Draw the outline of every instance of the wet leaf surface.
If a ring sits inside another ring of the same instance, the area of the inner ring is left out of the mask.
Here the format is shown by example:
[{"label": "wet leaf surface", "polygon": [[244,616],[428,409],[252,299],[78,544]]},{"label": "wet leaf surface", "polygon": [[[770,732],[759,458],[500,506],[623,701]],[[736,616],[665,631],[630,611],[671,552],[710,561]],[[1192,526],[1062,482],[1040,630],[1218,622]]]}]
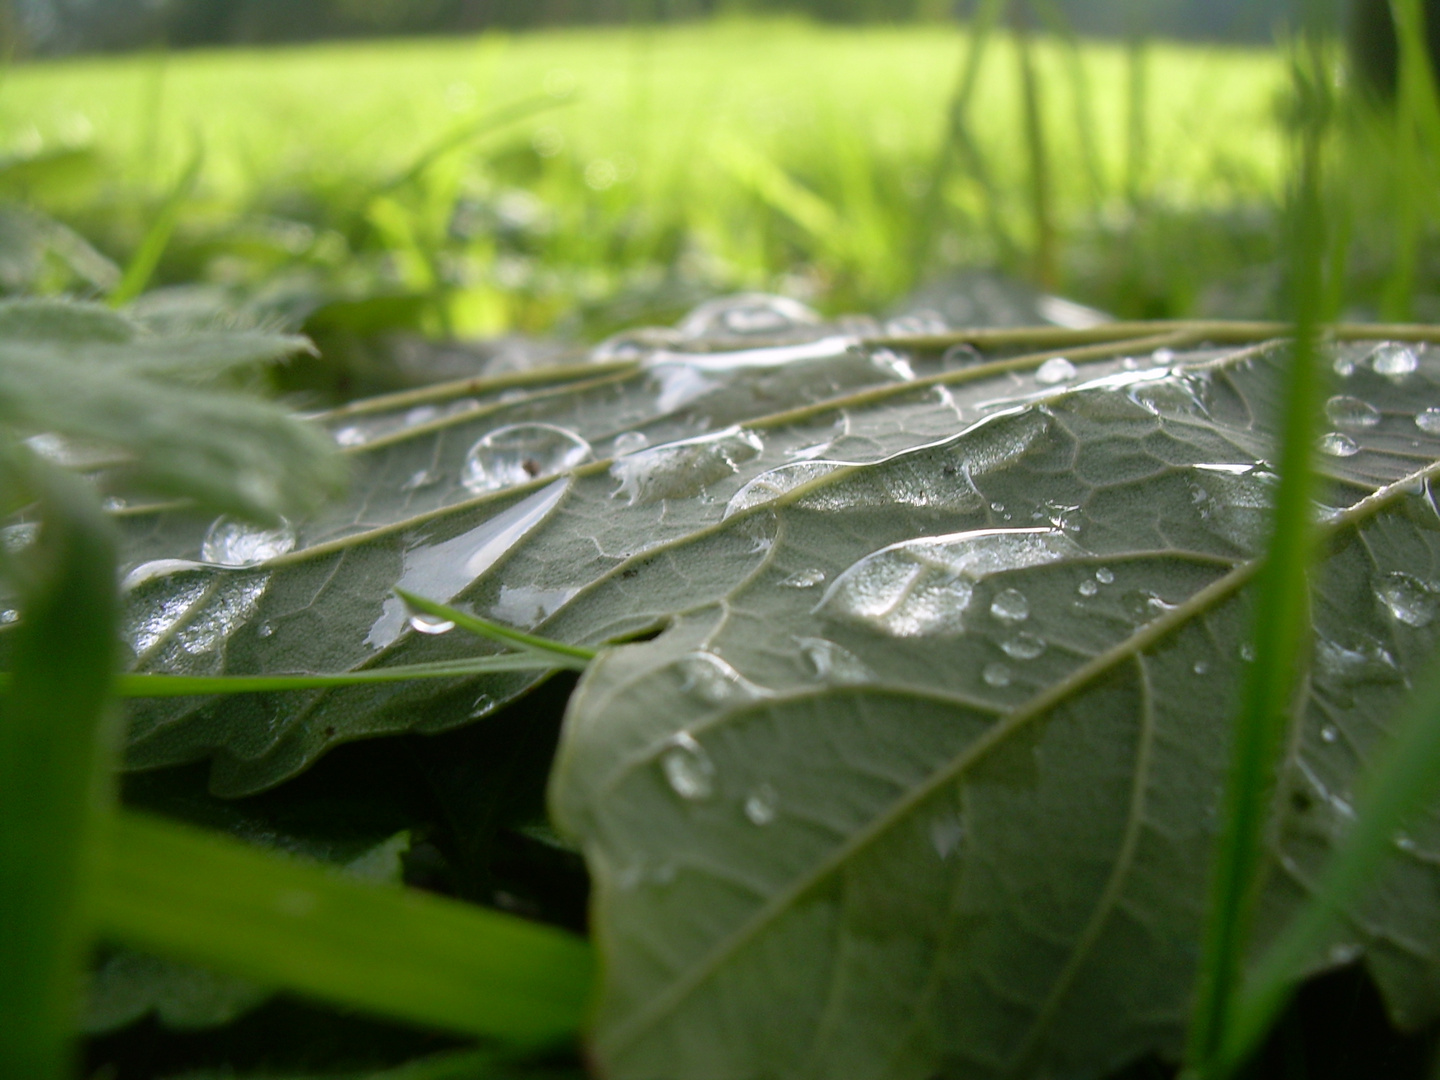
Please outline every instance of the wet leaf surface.
[{"label": "wet leaf surface", "polygon": [[[631,335],[596,352],[605,363],[544,385],[489,387],[481,381],[348,410],[327,421],[359,477],[346,503],[264,538],[173,512],[127,516],[127,636],[137,670],[195,674],[303,673],[459,659],[490,647],[415,619],[390,590],[402,589],[568,643],[604,648],[571,699],[551,793],[556,823],[583,846],[596,888],[592,926],[607,962],[593,1045],[606,1074],[625,1077],[1093,1075],[1149,1052],[1176,1052],[1187,1006],[1234,690],[1247,657],[1250,583],[1275,480],[1267,464],[1285,346],[1077,349],[999,365],[1004,355],[908,351],[850,339],[780,303],[761,312],[749,297],[732,318],[712,307],[668,334]],[[1440,612],[1440,518],[1429,483],[1440,456],[1440,352],[1417,345],[1350,343],[1330,350],[1338,374],[1322,449],[1328,552],[1314,579],[1315,646],[1265,901],[1265,936],[1296,906],[1348,818],[1350,785],[1433,646]],[[140,769],[209,758],[215,791],[236,796],[280,784],[340,742],[406,731],[434,732],[480,720],[533,685],[533,676],[509,673],[440,683],[143,703],[132,710],[129,762]],[[1364,955],[1396,1019],[1413,1025],[1440,1013],[1440,814],[1401,837],[1378,892],[1314,962],[1317,969]]]}]

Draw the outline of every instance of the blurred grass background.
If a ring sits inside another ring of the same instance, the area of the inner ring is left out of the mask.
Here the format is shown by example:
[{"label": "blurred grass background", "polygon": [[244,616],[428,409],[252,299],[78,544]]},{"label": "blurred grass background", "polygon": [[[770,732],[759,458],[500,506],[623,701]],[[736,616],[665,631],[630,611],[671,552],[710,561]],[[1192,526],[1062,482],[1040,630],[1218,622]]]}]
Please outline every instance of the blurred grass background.
[{"label": "blurred grass background", "polygon": [[[974,43],[963,24],[841,27],[791,19],[732,18],[709,22],[218,51],[158,52],[13,64],[0,84],[0,192],[63,220],[119,264],[129,260],[187,168],[198,166],[152,284],[207,283],[293,313],[386,297],[389,305],[345,316],[470,336],[522,330],[591,338],[623,324],[664,319],[714,293],[749,287],[786,293],[830,311],[882,311],[921,282],[953,268],[992,267],[1033,279],[1036,231],[1016,42],[1007,32],[990,39],[968,116],[981,160],[938,170],[955,83]],[[1273,50],[1205,45],[1086,43],[1039,35],[1033,45],[1058,254],[1046,285],[1121,316],[1267,315],[1283,162],[1283,61]]]}]

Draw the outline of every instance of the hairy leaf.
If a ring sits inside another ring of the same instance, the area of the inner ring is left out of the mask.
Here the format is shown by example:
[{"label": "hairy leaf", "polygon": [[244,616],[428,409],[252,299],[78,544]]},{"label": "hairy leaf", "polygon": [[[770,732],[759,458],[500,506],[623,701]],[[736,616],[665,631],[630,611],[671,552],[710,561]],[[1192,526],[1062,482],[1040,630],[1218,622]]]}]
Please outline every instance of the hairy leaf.
[{"label": "hairy leaf", "polygon": [[[631,335],[597,350],[606,367],[523,388],[480,381],[348,408],[330,422],[361,476],[347,506],[264,537],[173,514],[131,521],[128,633],[138,670],[194,674],[324,671],[455,660],[488,648],[407,612],[393,587],[572,645],[603,648],[572,699],[551,795],[558,823],[583,844],[596,884],[594,925],[606,964],[594,1049],[607,1075],[691,1077],[1095,1074],[1145,1051],[1176,1052],[1184,1028],[1228,738],[1275,479],[1268,467],[1286,346],[1203,346],[1235,331],[1124,327],[1043,339],[1051,351],[1022,355],[1027,335],[977,336],[983,354],[944,337],[857,341],[783,303],[749,297],[700,309],[676,330]],[[1440,517],[1428,491],[1440,452],[1440,352],[1371,340],[1328,347],[1343,382],[1324,435],[1326,560],[1313,579],[1314,646],[1262,911],[1262,945],[1299,902],[1349,817],[1348,788],[1432,646],[1440,602]],[[453,683],[149,703],[132,714],[130,762],[143,768],[210,757],[215,789],[235,795],[281,782],[339,741],[407,730],[435,731],[483,717],[534,679],[500,674]],[[1440,1012],[1440,916],[1431,902],[1440,815],[1407,834],[1371,895],[1306,963],[1316,968],[1364,953],[1396,1017],[1411,1024]]]},{"label": "hairy leaf", "polygon": [[56,301],[0,302],[0,423],[33,435],[36,448],[75,467],[116,464],[110,488],[189,497],[242,514],[270,519],[316,506],[338,488],[344,472],[323,435],[271,403],[183,384],[211,381],[232,369],[281,358],[305,346],[304,339],[256,332],[221,331],[157,335],[99,306]]}]

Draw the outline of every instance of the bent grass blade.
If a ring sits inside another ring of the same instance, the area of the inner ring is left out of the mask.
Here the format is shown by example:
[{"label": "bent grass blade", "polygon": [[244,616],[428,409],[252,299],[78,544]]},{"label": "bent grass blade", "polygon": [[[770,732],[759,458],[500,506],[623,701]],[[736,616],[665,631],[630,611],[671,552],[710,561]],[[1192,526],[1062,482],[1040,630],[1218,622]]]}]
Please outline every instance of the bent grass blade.
[{"label": "bent grass blade", "polygon": [[459,628],[479,636],[550,658],[551,666],[582,670],[597,655],[595,650],[566,644],[516,630],[422,597],[403,589],[398,588],[393,591],[414,610],[452,622]]},{"label": "bent grass blade", "polygon": [[255,850],[238,841],[145,815],[124,811],[112,823],[96,892],[96,929],[106,938],[385,1016],[525,1046],[542,1046],[570,1039],[578,1030],[589,995],[592,963],[589,945],[568,933],[508,915],[417,892],[368,885],[326,870]]}]

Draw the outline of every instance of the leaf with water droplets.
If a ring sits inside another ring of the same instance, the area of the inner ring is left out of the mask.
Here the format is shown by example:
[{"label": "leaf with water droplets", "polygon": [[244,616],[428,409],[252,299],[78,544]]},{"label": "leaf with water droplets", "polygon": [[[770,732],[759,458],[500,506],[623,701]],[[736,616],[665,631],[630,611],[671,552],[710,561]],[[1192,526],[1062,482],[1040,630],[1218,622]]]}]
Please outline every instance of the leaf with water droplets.
[{"label": "leaf with water droplets", "polygon": [[[983,354],[962,366],[902,343],[854,340],[787,307],[712,307],[683,331],[629,337],[622,356],[523,386],[472,383],[428,392],[437,411],[415,420],[416,396],[357,404],[323,419],[332,432],[358,427],[355,492],[327,514],[294,521],[295,547],[259,565],[220,567],[198,560],[209,521],[126,514],[131,641],[140,669],[206,673],[337,671],[456,660],[492,648],[466,634],[420,632],[393,586],[572,645],[601,650],[572,695],[551,791],[556,822],[584,849],[594,880],[592,924],[606,962],[592,1049],[605,1074],[625,1078],[1096,1075],[1138,1054],[1177,1051],[1187,1006],[1232,695],[1246,656],[1252,560],[1263,547],[1274,483],[1268,468],[1285,348],[1172,352],[1158,369],[1124,361],[1155,347],[1067,348],[1074,374],[1052,384],[1015,374],[1054,358]],[[1317,456],[1329,480],[1326,561],[1313,578],[1316,645],[1262,910],[1261,941],[1293,910],[1346,821],[1350,783],[1440,632],[1440,521],[1426,481],[1440,459],[1440,435],[1419,418],[1440,400],[1440,356],[1413,345],[1414,369],[1355,345],[1342,393],[1376,410],[1337,407],[1331,423],[1355,451]],[[466,724],[524,692],[534,677],[498,673],[444,683],[146,704],[131,715],[131,761],[144,767],[210,757],[216,788],[236,795],[279,783],[343,740]],[[1403,898],[1434,893],[1440,817],[1417,822],[1375,901],[1315,961],[1363,952],[1397,1017],[1413,1023],[1440,1012],[1434,960],[1409,944],[1440,941],[1440,912]],[[559,460],[477,493],[463,480],[470,450],[500,430],[561,431]],[[598,460],[562,463],[583,442]]]}]

